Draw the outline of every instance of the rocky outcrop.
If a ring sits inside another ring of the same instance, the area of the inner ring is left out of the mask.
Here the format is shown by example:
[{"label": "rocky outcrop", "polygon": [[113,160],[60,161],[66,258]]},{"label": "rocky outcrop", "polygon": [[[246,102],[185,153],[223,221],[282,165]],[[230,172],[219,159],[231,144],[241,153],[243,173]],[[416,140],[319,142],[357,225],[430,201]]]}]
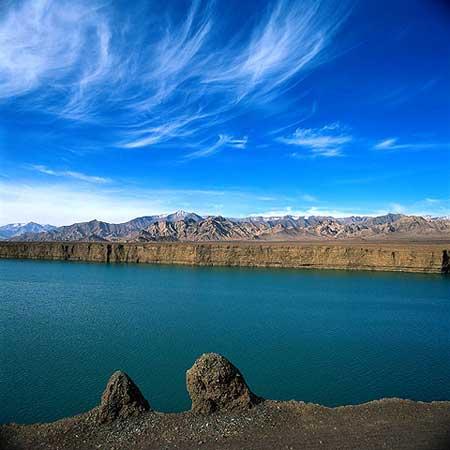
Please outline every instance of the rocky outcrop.
[{"label": "rocky outcrop", "polygon": [[192,411],[196,413],[207,414],[219,411],[232,411],[249,409],[262,400],[251,392],[239,370],[229,361],[224,357],[215,353],[206,353],[196,360],[192,368],[187,371],[186,376],[187,388],[192,401]]},{"label": "rocky outcrop", "polygon": [[[263,450],[283,449],[335,450],[377,450],[381,448],[400,450],[442,450],[450,448],[450,402],[417,402],[399,399],[382,399],[363,404],[332,408],[296,401],[278,401],[266,400],[256,405],[257,400],[250,391],[237,368],[220,355],[209,353],[200,357],[188,372],[187,383],[193,402],[193,412],[147,414],[148,405],[133,382],[122,372],[117,372],[111,377],[99,408],[84,414],[46,424],[21,425],[15,424],[0,425],[0,448],[9,450],[40,449],[44,450],[63,449],[97,449],[102,448],[126,450],[195,449]],[[98,409],[104,414],[99,424]]]},{"label": "rocky outcrop", "polygon": [[440,244],[376,243],[333,244],[325,243],[257,243],[253,242],[165,243],[158,242],[150,243],[120,243],[82,242],[72,243],[50,242],[0,242],[0,258],[13,258],[103,262],[171,264],[210,266],[229,266],[327,269],[362,270],[395,271],[433,273],[448,273],[448,256],[450,252],[450,243]]},{"label": "rocky outcrop", "polygon": [[143,396],[139,389],[127,374],[121,371],[116,371],[109,380],[101,398],[101,403],[98,409],[97,416],[99,423],[111,422],[117,419],[124,419],[130,417],[136,416],[144,412],[149,411],[150,407],[148,402]]}]

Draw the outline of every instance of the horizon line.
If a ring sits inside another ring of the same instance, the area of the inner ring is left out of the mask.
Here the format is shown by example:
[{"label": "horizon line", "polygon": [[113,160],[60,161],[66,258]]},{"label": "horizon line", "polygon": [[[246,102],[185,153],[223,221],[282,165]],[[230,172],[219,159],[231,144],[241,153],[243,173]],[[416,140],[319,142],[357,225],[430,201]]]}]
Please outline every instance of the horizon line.
[{"label": "horizon line", "polygon": [[181,209],[173,212],[145,215],[132,218],[123,222],[110,222],[96,218],[83,221],[75,222],[65,225],[53,225],[49,223],[40,223],[33,220],[26,222],[12,222],[0,226],[0,228],[8,226],[25,226],[31,224],[35,224],[43,226],[53,226],[57,228],[79,224],[89,223],[94,221],[111,224],[123,224],[138,219],[150,217],[160,217],[162,221],[169,216],[178,214],[195,215],[201,218],[202,220],[210,218],[222,218],[231,220],[236,219],[240,220],[261,218],[266,220],[288,218],[298,219],[303,218],[307,219],[314,218],[319,218],[341,220],[351,218],[373,218],[389,216],[390,215],[406,217],[419,217],[425,219],[449,220],[449,216],[445,215],[413,214],[393,212],[366,214],[351,214],[342,216],[313,214],[309,215],[287,214],[275,214],[271,215],[267,214],[254,214],[239,216],[232,216],[217,214],[200,214],[193,211],[186,211]]}]

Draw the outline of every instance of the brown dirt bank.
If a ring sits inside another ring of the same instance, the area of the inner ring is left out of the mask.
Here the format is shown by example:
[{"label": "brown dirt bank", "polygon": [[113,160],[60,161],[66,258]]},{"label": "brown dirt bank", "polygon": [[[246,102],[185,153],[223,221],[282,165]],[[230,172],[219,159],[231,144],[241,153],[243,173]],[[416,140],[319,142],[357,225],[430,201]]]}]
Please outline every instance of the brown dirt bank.
[{"label": "brown dirt bank", "polygon": [[4,450],[29,449],[217,449],[343,449],[391,449],[450,450],[450,402],[423,403],[397,399],[385,399],[361,405],[330,408],[299,402],[284,402],[266,401],[247,411],[231,413],[218,413],[206,416],[197,415],[191,412],[172,414],[148,412],[140,416],[99,425],[92,418],[93,412],[49,424],[23,425],[7,425],[0,427],[0,444]]},{"label": "brown dirt bank", "polygon": [[449,273],[450,242],[406,242],[401,241],[359,242],[341,242],[205,242],[179,243],[157,242],[153,243],[63,242],[0,242],[0,258],[18,258],[77,261],[168,264],[215,266],[269,267],[359,270],[398,271],[432,273]]},{"label": "brown dirt bank", "polygon": [[156,413],[132,380],[124,372],[118,371],[112,375],[101,398],[100,405],[87,413],[48,424],[20,425],[13,424],[0,426],[0,445],[2,449],[172,449],[358,449],[419,449],[442,450],[450,448],[450,402],[424,403],[398,399],[385,399],[360,405],[331,408],[296,401],[280,402],[262,399],[251,391],[239,369],[220,354],[206,353],[200,357],[186,373],[187,388],[192,401],[192,411],[175,414]]}]

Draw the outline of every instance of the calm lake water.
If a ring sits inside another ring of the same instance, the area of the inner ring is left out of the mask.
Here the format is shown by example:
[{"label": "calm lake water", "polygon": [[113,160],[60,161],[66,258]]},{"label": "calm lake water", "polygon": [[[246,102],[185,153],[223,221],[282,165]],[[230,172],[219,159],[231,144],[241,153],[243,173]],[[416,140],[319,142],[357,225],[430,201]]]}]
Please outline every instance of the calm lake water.
[{"label": "calm lake water", "polygon": [[123,369],[136,381],[153,408],[163,411],[181,411],[191,407],[185,387],[185,372],[202,352],[221,352],[239,366],[254,392],[267,398],[304,400],[332,406],[367,401],[388,395],[423,400],[450,400],[450,276],[360,272],[178,267],[174,266],[120,265],[12,260],[0,260],[0,422],[24,422],[47,421],[86,411],[97,404],[108,378],[115,369]]}]

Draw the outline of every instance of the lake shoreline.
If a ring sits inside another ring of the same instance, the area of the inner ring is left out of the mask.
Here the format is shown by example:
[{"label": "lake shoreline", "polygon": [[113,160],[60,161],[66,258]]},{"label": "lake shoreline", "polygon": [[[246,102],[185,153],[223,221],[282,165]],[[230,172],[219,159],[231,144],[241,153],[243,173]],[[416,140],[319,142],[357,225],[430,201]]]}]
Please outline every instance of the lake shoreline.
[{"label": "lake shoreline", "polygon": [[102,242],[19,242],[1,241],[0,246],[0,259],[27,259],[77,261],[107,263],[134,263],[203,266],[246,267],[357,270],[426,273],[449,273],[450,242],[404,242],[400,241],[364,242],[325,241],[315,242],[237,242],[233,241],[207,242],[162,242],[140,243]]},{"label": "lake shoreline", "polygon": [[447,449],[450,442],[450,401],[418,402],[396,398],[387,398],[357,405],[329,408],[316,404],[297,401],[278,401],[262,399],[251,392],[240,371],[221,355],[210,353],[201,356],[186,374],[186,383],[192,402],[192,410],[179,413],[161,413],[154,410],[128,375],[119,371],[112,375],[104,391],[99,405],[86,413],[52,422],[26,425],[12,424],[0,425],[0,445],[11,450],[31,448],[48,449],[97,448],[120,449],[191,449],[195,448],[214,449],[271,449],[275,448],[342,449],[377,449],[381,448],[404,449]]},{"label": "lake shoreline", "polygon": [[92,421],[89,413],[44,424],[22,425],[14,424],[0,425],[0,444],[9,450],[30,449],[89,449],[102,448],[127,450],[172,448],[183,449],[272,449],[276,448],[309,449],[373,449],[386,448],[399,450],[404,449],[437,450],[450,448],[450,402],[434,402],[428,403],[397,399],[382,399],[363,404],[330,408],[296,401],[282,402],[268,400],[247,412],[231,413],[219,413],[207,416],[196,415],[191,412],[177,413],[167,413],[149,412],[137,417],[100,425]]}]

